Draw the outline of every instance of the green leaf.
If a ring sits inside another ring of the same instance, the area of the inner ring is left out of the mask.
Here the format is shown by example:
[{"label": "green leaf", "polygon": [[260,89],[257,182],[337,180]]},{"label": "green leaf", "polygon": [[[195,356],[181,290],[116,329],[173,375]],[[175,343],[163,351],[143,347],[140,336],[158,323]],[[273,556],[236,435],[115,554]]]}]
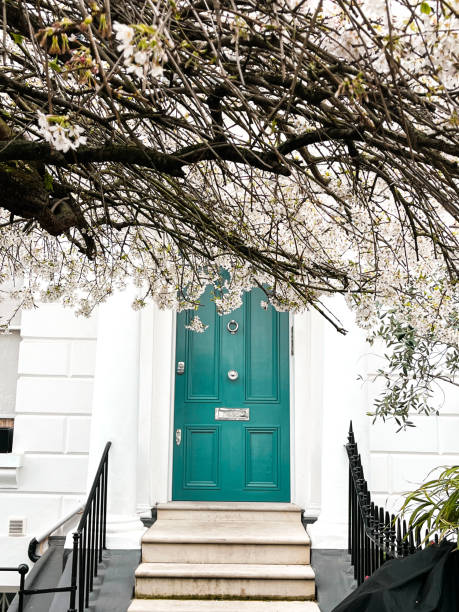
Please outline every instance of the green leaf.
[{"label": "green leaf", "polygon": [[20,34],[12,32],[10,35],[15,43],[15,44],[20,45],[22,44],[24,40],[24,36],[23,36]]},{"label": "green leaf", "polygon": [[53,190],[53,178],[50,174],[46,172],[44,176],[44,185],[46,190],[50,192],[54,191]]},{"label": "green leaf", "polygon": [[421,1],[420,9],[422,14],[430,15],[432,11],[432,9],[428,3],[424,1],[422,3]]},{"label": "green leaf", "polygon": [[52,70],[56,72],[60,72],[62,71],[57,59],[57,57],[55,58],[49,62],[49,66]]}]

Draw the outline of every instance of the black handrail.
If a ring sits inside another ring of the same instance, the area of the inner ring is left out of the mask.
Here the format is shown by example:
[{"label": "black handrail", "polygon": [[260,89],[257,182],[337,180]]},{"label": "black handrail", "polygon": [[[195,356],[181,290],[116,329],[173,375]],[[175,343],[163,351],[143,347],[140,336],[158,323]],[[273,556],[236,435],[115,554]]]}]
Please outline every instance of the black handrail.
[{"label": "black handrail", "polygon": [[21,564],[16,567],[6,567],[4,568],[0,567],[0,572],[9,572],[14,571],[19,573],[20,577],[20,583],[18,593],[18,611],[21,612],[23,611],[23,601],[25,592],[24,588],[25,582],[25,577],[29,570],[29,566],[25,564]]},{"label": "black handrail", "polygon": [[389,514],[385,509],[374,504],[365,478],[360,456],[355,439],[351,420],[346,447],[349,461],[349,494],[348,517],[348,551],[351,556],[351,562],[354,567],[354,576],[359,585],[387,560],[407,556],[422,548],[420,531],[407,528],[406,521]]},{"label": "black handrail", "polygon": [[[93,588],[93,580],[98,572],[98,565],[102,560],[102,554],[106,546],[107,483],[108,479],[108,454],[112,443],[107,441],[81,518],[76,531],[73,535],[73,544],[71,574],[71,586],[40,589],[25,589],[25,577],[29,570],[27,564],[22,564],[17,567],[0,568],[0,571],[17,571],[20,575],[20,584],[18,592],[18,612],[23,612],[25,595],[32,595],[48,593],[70,592],[70,599],[68,612],[84,612],[85,608],[89,606],[89,595]],[[78,608],[75,607],[78,594]]]},{"label": "black handrail", "polygon": [[93,588],[93,580],[98,574],[98,565],[102,560],[102,554],[106,546],[107,485],[108,475],[108,458],[111,442],[107,442],[100,461],[88,498],[86,505],[76,531],[73,536],[72,585],[78,585],[76,589],[71,592],[69,612],[77,612],[76,603],[76,590],[78,590],[78,612],[83,612],[85,608],[89,606],[89,595]]},{"label": "black handrail", "polygon": [[5,571],[17,571],[20,575],[20,583],[18,591],[18,606],[17,608],[18,612],[23,612],[24,602],[24,595],[31,595],[62,592],[67,592],[74,593],[76,589],[76,586],[72,585],[65,587],[61,587],[38,589],[25,589],[25,577],[29,570],[28,564],[20,564],[18,567],[0,568],[0,572]]}]

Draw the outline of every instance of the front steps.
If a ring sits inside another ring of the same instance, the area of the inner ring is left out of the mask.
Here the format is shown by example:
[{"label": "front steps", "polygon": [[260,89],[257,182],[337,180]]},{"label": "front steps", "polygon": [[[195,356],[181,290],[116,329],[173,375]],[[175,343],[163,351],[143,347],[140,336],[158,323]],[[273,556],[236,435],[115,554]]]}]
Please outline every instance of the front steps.
[{"label": "front steps", "polygon": [[256,565],[243,563],[235,564],[218,563],[214,564],[200,563],[196,564],[162,563],[142,563],[136,571],[136,596],[138,597],[219,598],[285,599],[288,593],[288,599],[311,599],[314,595],[314,574],[311,566],[293,565]]},{"label": "front steps", "polygon": [[253,600],[249,601],[245,600],[236,601],[216,600],[145,600],[138,599],[133,602],[129,608],[129,612],[320,612],[316,603],[311,601],[279,601]]},{"label": "front steps", "polygon": [[262,609],[268,612],[318,612],[318,606],[312,600],[315,594],[314,573],[310,565],[310,542],[301,522],[301,510],[295,504],[183,502],[172,502],[158,505],[158,519],[142,538],[142,562],[136,570],[135,598],[127,612],[257,612]]}]

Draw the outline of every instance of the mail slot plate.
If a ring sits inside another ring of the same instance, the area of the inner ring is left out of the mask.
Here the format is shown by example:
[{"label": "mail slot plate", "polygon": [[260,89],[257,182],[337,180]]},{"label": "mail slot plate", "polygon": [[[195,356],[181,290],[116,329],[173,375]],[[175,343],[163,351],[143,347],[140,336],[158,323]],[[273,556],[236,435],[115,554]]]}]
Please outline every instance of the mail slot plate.
[{"label": "mail slot plate", "polygon": [[250,421],[250,408],[233,408],[215,407],[215,420],[220,421]]}]

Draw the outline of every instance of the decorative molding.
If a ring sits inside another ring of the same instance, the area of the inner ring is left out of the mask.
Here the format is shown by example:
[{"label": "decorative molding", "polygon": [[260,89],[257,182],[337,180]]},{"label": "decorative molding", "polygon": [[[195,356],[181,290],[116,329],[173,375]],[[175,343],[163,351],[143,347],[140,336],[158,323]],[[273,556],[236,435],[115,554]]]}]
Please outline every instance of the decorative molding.
[{"label": "decorative molding", "polygon": [[150,499],[152,507],[158,502],[166,502],[172,500],[172,476],[174,424],[174,411],[175,347],[176,328],[175,324],[176,314],[173,310],[160,310],[156,305],[154,309],[153,332],[153,362],[150,370],[152,395],[151,396],[151,404],[150,465],[146,467],[150,481]]},{"label": "decorative molding", "polygon": [[322,509],[321,505],[316,502],[310,501],[307,507],[304,511],[304,517],[307,522],[311,523],[315,522],[321,513]]},{"label": "decorative molding", "polygon": [[23,454],[5,453],[0,453],[0,489],[18,489],[18,474],[23,462]]},{"label": "decorative molding", "polygon": [[141,539],[146,530],[138,515],[121,515],[107,514],[107,548],[110,550],[135,550],[141,548]]},{"label": "decorative molding", "polygon": [[292,474],[292,501],[307,509],[307,515],[319,515],[322,507],[322,488],[323,400],[322,396],[324,335],[323,322],[320,316],[312,311],[291,315],[291,325],[293,325],[294,354],[291,358],[292,433],[291,442],[291,455],[293,459]]}]

